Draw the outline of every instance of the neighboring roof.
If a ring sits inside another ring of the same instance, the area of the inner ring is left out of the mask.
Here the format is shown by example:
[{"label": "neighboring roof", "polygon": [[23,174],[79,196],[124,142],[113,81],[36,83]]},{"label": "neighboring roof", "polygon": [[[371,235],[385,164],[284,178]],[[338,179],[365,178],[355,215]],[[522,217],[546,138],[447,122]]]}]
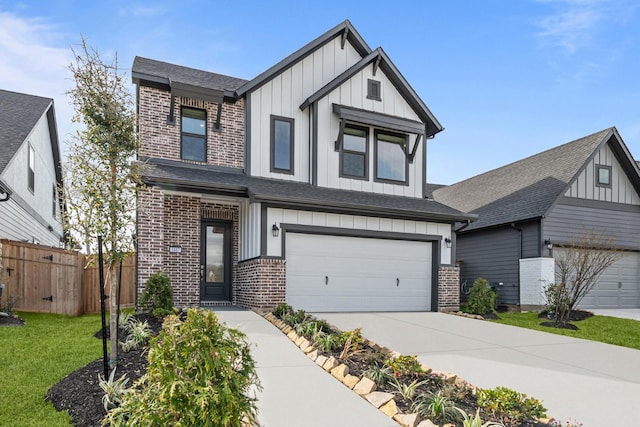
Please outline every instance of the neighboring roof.
[{"label": "neighboring roof", "polygon": [[428,198],[432,198],[432,193],[436,190],[447,186],[443,184],[439,184],[427,183],[425,186],[425,197]]},{"label": "neighboring roof", "polygon": [[241,87],[237,89],[236,94],[240,96],[259,87],[281,72],[309,55],[339,35],[343,35],[354,47],[361,57],[368,55],[371,51],[371,49],[360,35],[355,29],[349,20],[345,20],[284,59],[249,81]]},{"label": "neighboring roof", "polygon": [[429,137],[443,130],[442,126],[393,63],[381,47],[378,48],[366,56],[332,80],[309,97],[300,105],[300,109],[303,110],[313,103],[326,96],[341,85],[374,61],[378,61],[380,69],[382,70],[402,96],[426,125],[426,136]]},{"label": "neighboring roof", "polygon": [[139,84],[141,80],[168,86],[173,82],[181,83],[197,87],[215,90],[224,92],[226,96],[234,96],[234,92],[240,87],[247,82],[247,80],[192,68],[173,64],[165,62],[142,57],[136,56],[133,63],[132,70],[132,79],[135,84]]},{"label": "neighboring roof", "polygon": [[0,90],[0,174],[4,172],[5,168],[26,139],[42,116],[47,113],[54,163],[56,167],[56,177],[61,183],[60,159],[59,146],[52,98],[48,98],[2,90]]},{"label": "neighboring roof", "polygon": [[250,198],[257,201],[275,203],[294,206],[306,205],[338,211],[356,211],[364,214],[382,214],[415,219],[435,219],[447,221],[464,221],[476,219],[474,215],[466,214],[432,200],[335,189],[313,186],[307,183],[303,183],[247,176],[239,170],[232,171],[209,166],[190,165],[180,162],[153,158],[143,160],[143,181],[148,184],[183,191],[235,195]]},{"label": "neighboring roof", "polygon": [[639,170],[618,134],[616,129],[612,127],[540,153],[449,186],[433,191],[432,196],[437,201],[453,207],[461,211],[477,214],[479,219],[465,228],[464,232],[478,229],[543,217],[554,203],[566,190],[567,186],[599,149],[608,142],[619,156],[624,169],[636,171],[631,174],[636,189],[640,189]]}]

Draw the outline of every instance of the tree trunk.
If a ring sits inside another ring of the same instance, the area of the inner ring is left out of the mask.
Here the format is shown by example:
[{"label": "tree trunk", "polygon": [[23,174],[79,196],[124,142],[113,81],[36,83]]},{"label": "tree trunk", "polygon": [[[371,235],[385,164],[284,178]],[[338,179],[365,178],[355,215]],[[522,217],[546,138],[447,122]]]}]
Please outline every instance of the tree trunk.
[{"label": "tree trunk", "polygon": [[117,308],[117,276],[115,273],[116,264],[110,259],[108,266],[108,274],[110,286],[109,299],[109,310],[110,314],[109,318],[110,334],[110,369],[112,370],[116,368],[118,360],[118,338],[117,319],[118,315]]}]

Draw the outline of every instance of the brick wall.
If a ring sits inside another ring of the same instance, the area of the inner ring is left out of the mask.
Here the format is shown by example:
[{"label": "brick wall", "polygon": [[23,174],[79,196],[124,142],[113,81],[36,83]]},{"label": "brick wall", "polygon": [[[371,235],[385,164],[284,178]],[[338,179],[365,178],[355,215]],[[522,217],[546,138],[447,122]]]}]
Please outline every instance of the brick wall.
[{"label": "brick wall", "polygon": [[164,241],[164,195],[157,187],[148,187],[140,190],[138,198],[137,239],[138,265],[138,294],[144,289],[145,284],[149,277],[164,267],[163,260],[163,255],[165,254]]},{"label": "brick wall", "polygon": [[279,303],[285,301],[286,262],[282,259],[257,258],[242,262],[238,265],[238,274],[236,300],[238,305],[246,308],[259,309],[267,309],[272,308]]},{"label": "brick wall", "polygon": [[213,131],[217,115],[217,104],[183,97],[176,97],[174,107],[175,125],[166,124],[166,120],[170,110],[170,92],[142,86],[139,91],[139,139],[140,143],[139,156],[163,158],[180,161],[181,105],[207,110],[207,164],[237,168],[244,168],[244,140],[245,122],[244,99],[240,99],[234,103],[223,102],[221,117],[221,131]]},{"label": "brick wall", "polygon": [[459,267],[447,266],[440,266],[438,272],[438,311],[455,311],[459,310],[460,300],[460,283],[459,279],[460,271]]}]

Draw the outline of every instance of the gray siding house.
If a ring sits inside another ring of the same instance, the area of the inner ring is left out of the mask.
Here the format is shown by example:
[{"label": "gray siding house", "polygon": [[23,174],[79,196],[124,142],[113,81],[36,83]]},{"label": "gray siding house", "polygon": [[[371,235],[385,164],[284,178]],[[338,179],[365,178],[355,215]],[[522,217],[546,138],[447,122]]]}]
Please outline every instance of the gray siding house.
[{"label": "gray siding house", "polygon": [[618,247],[624,250],[624,257],[602,274],[594,290],[582,300],[582,308],[640,308],[640,170],[616,129],[612,127],[452,185],[435,189],[432,194],[433,199],[466,212],[477,214],[479,218],[476,222],[458,225],[455,244],[462,282],[470,285],[478,277],[486,278],[497,287],[501,303],[527,308],[544,304],[543,285],[555,281],[555,257],[584,229],[600,230],[614,236]]},{"label": "gray siding house", "polygon": [[2,90],[0,90],[0,238],[60,247],[64,240],[61,214],[63,206],[59,198],[57,189],[62,185],[62,176],[59,147],[54,108],[53,99]]}]

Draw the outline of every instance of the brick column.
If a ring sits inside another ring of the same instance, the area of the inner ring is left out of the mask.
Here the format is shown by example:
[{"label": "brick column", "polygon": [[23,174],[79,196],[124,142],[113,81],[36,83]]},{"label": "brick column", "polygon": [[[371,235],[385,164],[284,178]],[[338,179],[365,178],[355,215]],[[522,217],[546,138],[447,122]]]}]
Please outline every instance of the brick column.
[{"label": "brick column", "polygon": [[282,259],[258,258],[239,263],[238,268],[236,299],[237,305],[247,308],[254,309],[269,309],[274,307],[281,302],[285,302],[286,262]]},{"label": "brick column", "polygon": [[451,266],[440,266],[438,272],[438,311],[455,311],[459,310],[460,304],[460,281],[459,279],[460,271],[459,267]]}]

